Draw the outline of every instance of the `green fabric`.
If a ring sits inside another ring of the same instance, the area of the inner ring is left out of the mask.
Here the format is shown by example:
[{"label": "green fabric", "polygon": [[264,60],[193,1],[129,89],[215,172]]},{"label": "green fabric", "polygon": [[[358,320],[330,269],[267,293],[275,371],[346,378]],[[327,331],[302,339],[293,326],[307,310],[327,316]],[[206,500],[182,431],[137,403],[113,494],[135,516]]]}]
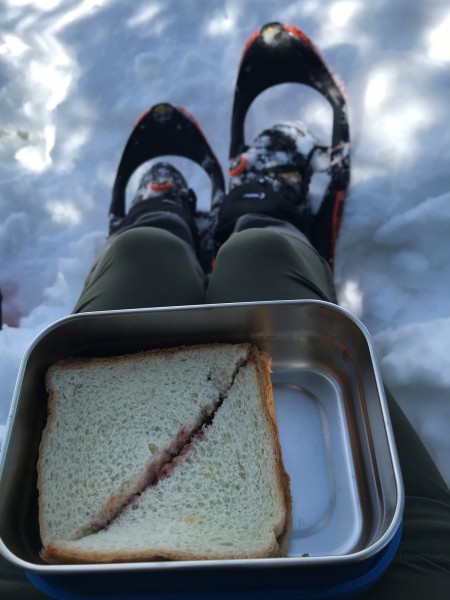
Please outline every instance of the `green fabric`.
[{"label": "green fabric", "polygon": [[204,294],[204,281],[199,275],[186,249],[186,244],[172,234],[162,229],[149,227],[143,227],[129,230],[120,235],[110,244],[89,273],[82,293],[73,312],[79,312],[163,306],[168,304],[173,305],[198,304],[203,302]]},{"label": "green fabric", "polygon": [[448,600],[450,596],[450,491],[420,439],[389,390],[385,389],[405,487],[405,503],[403,533],[399,547],[393,562],[380,581],[367,592],[358,597],[364,600]]},{"label": "green fabric", "polygon": [[32,585],[22,571],[14,566],[0,555],[0,596],[1,600],[44,600],[48,598],[48,596],[43,594]]},{"label": "green fabric", "polygon": [[313,248],[293,236],[280,234],[267,229],[249,229],[232,235],[219,251],[214,269],[207,288],[195,269],[183,243],[173,235],[164,230],[153,228],[136,228],[128,231],[117,237],[90,272],[83,291],[73,311],[77,312],[177,305],[277,299],[325,299],[337,303],[331,272],[328,266]]},{"label": "green fabric", "polygon": [[206,293],[207,303],[288,299],[317,299],[337,302],[331,271],[326,263],[312,247],[292,235],[279,233],[268,229],[247,229],[238,233],[234,233],[218,252],[216,263]]},{"label": "green fabric", "polygon": [[[193,266],[185,246],[173,234],[153,228],[129,230],[116,238],[90,273],[74,312],[157,306],[279,299],[327,298],[335,303],[336,297],[330,269],[313,249],[296,238],[264,229],[250,229],[232,235],[219,251],[214,270],[207,288]],[[386,391],[404,480],[406,495],[403,536],[396,557],[387,572],[375,586],[358,598],[365,600],[448,600],[450,596],[450,492],[421,441],[391,394]],[[34,590],[21,573],[0,559],[0,597],[13,600],[34,600],[45,597]]]}]

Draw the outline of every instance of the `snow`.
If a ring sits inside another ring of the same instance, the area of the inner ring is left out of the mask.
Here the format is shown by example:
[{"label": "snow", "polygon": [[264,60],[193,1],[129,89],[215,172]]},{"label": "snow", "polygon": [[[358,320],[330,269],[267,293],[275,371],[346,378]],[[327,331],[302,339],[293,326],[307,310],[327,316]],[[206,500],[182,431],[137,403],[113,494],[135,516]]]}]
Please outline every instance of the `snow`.
[{"label": "snow", "polygon": [[[337,248],[336,279],[340,302],[362,319],[374,338],[383,375],[450,483],[450,344],[448,232],[450,228],[450,148],[449,61],[450,9],[446,0],[348,1],[318,0],[140,0],[130,3],[109,0],[2,0],[0,34],[0,279],[5,324],[0,336],[0,433],[2,437],[22,355],[36,334],[55,320],[71,312],[91,264],[105,239],[111,187],[122,150],[136,118],[153,104],[166,101],[185,106],[197,119],[226,170],[232,91],[246,37],[263,24],[278,19],[299,27],[313,40],[346,87],[352,140],[352,183]],[[323,143],[328,143],[332,110],[314,91],[284,84],[257,98],[247,121],[247,136],[251,138],[268,125],[285,120],[303,120]],[[208,180],[199,167],[188,164],[183,172],[198,193],[202,209],[210,204]],[[130,181],[130,193],[136,188],[138,175]]]}]

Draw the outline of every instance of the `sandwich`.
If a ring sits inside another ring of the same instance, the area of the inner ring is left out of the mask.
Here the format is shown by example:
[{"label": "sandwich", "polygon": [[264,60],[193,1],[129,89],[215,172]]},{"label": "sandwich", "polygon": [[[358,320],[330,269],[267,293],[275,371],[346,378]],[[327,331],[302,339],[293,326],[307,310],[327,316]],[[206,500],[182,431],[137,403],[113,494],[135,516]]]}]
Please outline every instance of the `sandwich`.
[{"label": "sandwich", "polygon": [[66,359],[51,366],[47,373],[48,417],[40,445],[38,466],[39,519],[43,559],[50,563],[98,563],[167,560],[187,560],[273,557],[286,555],[291,521],[291,500],[288,477],[283,465],[275,418],[270,375],[270,358],[250,344],[207,344],[164,349],[110,358]]}]

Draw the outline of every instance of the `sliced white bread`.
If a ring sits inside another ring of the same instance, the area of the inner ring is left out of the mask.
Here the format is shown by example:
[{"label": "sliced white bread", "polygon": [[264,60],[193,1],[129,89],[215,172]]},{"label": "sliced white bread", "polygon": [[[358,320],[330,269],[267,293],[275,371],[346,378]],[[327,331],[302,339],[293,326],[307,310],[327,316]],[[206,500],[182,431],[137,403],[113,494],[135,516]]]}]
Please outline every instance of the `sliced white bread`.
[{"label": "sliced white bread", "polygon": [[75,541],[55,540],[47,549],[46,559],[57,562],[95,562],[140,561],[164,559],[180,560],[248,558],[280,556],[287,552],[287,538],[291,523],[291,502],[288,477],[283,467],[274,410],[268,357],[255,351],[247,364],[240,368],[225,398],[212,419],[193,440],[185,454],[178,458],[170,474],[134,498],[128,505],[105,529]]},{"label": "sliced white bread", "polygon": [[38,467],[39,515],[41,536],[44,548],[53,540],[73,540],[104,527],[134,494],[138,493],[152,481],[161,467],[178,451],[213,410],[229,387],[240,364],[246,361],[250,351],[249,344],[212,344],[167,349],[120,357],[61,361],[49,369],[46,380],[49,395],[48,418],[41,442]]}]

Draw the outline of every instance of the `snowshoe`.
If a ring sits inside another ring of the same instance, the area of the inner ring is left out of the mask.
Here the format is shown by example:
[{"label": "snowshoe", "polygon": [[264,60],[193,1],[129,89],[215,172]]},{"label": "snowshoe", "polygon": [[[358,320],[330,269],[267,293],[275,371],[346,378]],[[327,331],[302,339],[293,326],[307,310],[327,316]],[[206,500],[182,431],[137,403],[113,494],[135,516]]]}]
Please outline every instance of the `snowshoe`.
[{"label": "snowshoe", "polygon": [[320,153],[328,155],[328,171],[330,180],[319,209],[314,216],[310,236],[312,243],[322,256],[333,266],[335,245],[341,222],[345,195],[350,181],[350,141],[346,99],[342,85],[328,67],[316,47],[302,31],[292,26],[274,22],[264,26],[247,40],[241,61],[235,89],[231,128],[230,159],[233,165],[247,146],[244,134],[244,124],[247,113],[252,103],[257,96],[270,87],[284,83],[299,83],[313,88],[323,95],[331,105],[333,112],[333,124],[331,144],[328,148],[317,146]]},{"label": "snowshoe", "polygon": [[[118,231],[126,218],[126,188],[131,177],[138,167],[144,163],[158,157],[169,155],[184,157],[195,162],[203,168],[211,180],[212,188],[212,202],[220,203],[225,193],[225,183],[221,166],[194,117],[181,107],[176,107],[168,103],[156,104],[142,115],[138,119],[124,149],[118,168],[113,188],[109,212],[109,231],[110,235]],[[210,218],[208,213],[196,212],[195,216],[199,237],[198,248],[199,260],[207,272],[210,268],[213,251],[213,242],[210,236]]]}]

